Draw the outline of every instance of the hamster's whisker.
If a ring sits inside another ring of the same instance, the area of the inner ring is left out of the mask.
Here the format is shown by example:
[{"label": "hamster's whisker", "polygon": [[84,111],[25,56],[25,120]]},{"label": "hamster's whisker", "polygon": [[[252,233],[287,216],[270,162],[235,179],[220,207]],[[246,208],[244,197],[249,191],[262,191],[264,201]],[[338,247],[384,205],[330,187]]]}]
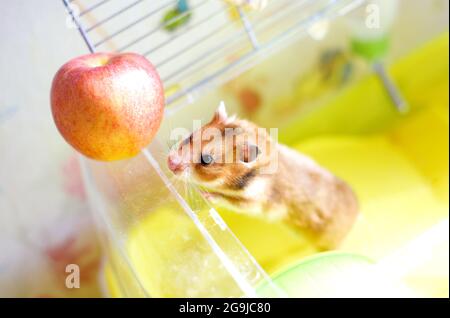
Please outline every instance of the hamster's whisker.
[{"label": "hamster's whisker", "polygon": [[[191,197],[191,199],[193,202],[196,201],[198,202],[199,200],[198,194],[199,195],[196,190],[197,190],[195,186],[191,185],[189,188],[190,193]],[[196,204],[197,206],[199,205],[197,204]]]},{"label": "hamster's whisker", "polygon": [[169,141],[171,140],[166,140],[165,142],[165,146],[167,147],[166,151],[167,149],[167,153],[169,153],[171,149],[175,143],[176,142]]},{"label": "hamster's whisker", "polygon": [[[165,143],[167,147],[167,151],[170,152],[171,148],[177,143],[177,141],[169,139],[166,139]],[[171,121],[168,122],[169,128],[170,133],[173,129],[173,122]]]}]

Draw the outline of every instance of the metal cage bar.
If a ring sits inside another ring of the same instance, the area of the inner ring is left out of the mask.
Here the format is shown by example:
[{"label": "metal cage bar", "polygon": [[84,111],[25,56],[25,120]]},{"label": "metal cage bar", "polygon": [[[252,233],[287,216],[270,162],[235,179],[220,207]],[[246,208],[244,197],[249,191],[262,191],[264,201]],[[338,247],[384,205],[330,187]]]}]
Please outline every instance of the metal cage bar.
[{"label": "metal cage bar", "polygon": [[[288,34],[299,33],[309,25],[304,21],[314,21],[325,16],[324,10],[330,18],[333,11],[337,17],[340,9],[359,6],[366,0],[271,0],[266,9],[259,11],[247,11],[242,8],[231,6],[220,0],[192,0],[184,3],[189,5],[188,9],[168,19],[163,19],[167,10],[176,8],[181,0],[128,0],[124,1],[112,0],[99,0],[93,4],[86,5],[83,10],[73,10],[73,5],[82,6],[84,0],[62,0],[78,29],[90,52],[107,49],[119,52],[130,50],[148,57],[156,66],[166,88],[176,86],[177,90],[165,99],[168,106],[185,95],[203,86],[207,81],[211,81],[260,51],[272,47]],[[167,27],[189,17],[188,21],[172,32],[168,31]],[[234,54],[240,55],[230,64],[222,54]],[[260,35],[273,30],[269,38]]]}]

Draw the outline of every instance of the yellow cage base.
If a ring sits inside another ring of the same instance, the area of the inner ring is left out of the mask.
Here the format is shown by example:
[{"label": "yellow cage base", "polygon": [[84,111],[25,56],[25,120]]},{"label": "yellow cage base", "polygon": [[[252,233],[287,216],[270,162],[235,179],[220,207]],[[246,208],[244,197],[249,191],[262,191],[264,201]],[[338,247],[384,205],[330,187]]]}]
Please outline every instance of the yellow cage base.
[{"label": "yellow cage base", "polygon": [[[407,250],[408,244],[412,244],[419,262],[407,270],[404,281],[417,295],[429,297],[448,297],[448,235],[432,242],[433,246],[421,244],[420,236],[439,222],[448,222],[449,208],[449,177],[448,32],[391,67],[391,73],[399,85],[412,110],[411,114],[405,117],[398,116],[377,79],[371,77],[355,85],[331,103],[322,107],[317,113],[299,121],[296,125],[282,132],[284,140],[309,155],[350,184],[355,190],[360,200],[361,216],[340,250],[363,255],[377,262],[393,257],[409,257]],[[266,271],[270,274],[279,273],[306,256],[316,252],[305,244],[301,237],[284,226],[221,210],[222,216],[232,230]],[[176,226],[177,220],[168,216],[144,220],[133,232],[128,243],[130,260],[140,277],[142,286],[153,296],[173,296],[176,292],[166,285],[162,293],[163,281],[155,282],[148,273],[163,270],[142,252],[148,248],[150,238],[147,233],[152,233],[169,220]],[[335,116],[335,124],[353,126],[346,134],[321,133],[319,137],[311,137],[295,143],[295,136],[315,136],[316,124],[329,116]],[[365,134],[356,134],[356,130],[372,116],[392,124],[375,133]],[[112,296],[123,296],[118,287],[118,278],[126,285],[123,277],[115,277],[107,265],[105,272],[109,291]],[[174,252],[183,250],[180,242],[167,241],[158,243],[156,248]],[[364,96],[370,96],[366,105],[361,105]],[[184,226],[181,219],[178,226]]]}]

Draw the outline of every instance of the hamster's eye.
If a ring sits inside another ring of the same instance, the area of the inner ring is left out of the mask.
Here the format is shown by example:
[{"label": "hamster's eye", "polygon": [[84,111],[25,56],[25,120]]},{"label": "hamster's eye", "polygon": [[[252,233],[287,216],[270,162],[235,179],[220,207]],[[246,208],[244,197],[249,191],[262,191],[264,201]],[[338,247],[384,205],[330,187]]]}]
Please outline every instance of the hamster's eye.
[{"label": "hamster's eye", "polygon": [[200,160],[201,158],[201,164],[205,166],[208,165],[209,165],[213,163],[213,157],[211,155],[207,154],[202,154]]},{"label": "hamster's eye", "polygon": [[242,161],[246,163],[252,162],[253,161],[261,154],[261,150],[258,147],[258,146],[251,144],[246,144],[243,148],[243,156]]}]

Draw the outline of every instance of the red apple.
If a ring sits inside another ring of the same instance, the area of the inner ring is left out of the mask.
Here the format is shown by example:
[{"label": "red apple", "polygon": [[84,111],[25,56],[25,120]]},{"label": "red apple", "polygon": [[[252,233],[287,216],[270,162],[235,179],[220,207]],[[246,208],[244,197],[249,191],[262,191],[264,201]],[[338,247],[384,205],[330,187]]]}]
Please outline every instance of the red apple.
[{"label": "red apple", "polygon": [[80,152],[90,158],[108,161],[132,157],[151,142],[159,127],[163,117],[164,99],[163,87],[157,71],[147,59],[137,54],[129,53],[118,54],[108,53],[96,53],[78,57],[64,64],[58,71],[53,80],[51,91],[51,104],[53,117],[58,129],[67,142]]}]

